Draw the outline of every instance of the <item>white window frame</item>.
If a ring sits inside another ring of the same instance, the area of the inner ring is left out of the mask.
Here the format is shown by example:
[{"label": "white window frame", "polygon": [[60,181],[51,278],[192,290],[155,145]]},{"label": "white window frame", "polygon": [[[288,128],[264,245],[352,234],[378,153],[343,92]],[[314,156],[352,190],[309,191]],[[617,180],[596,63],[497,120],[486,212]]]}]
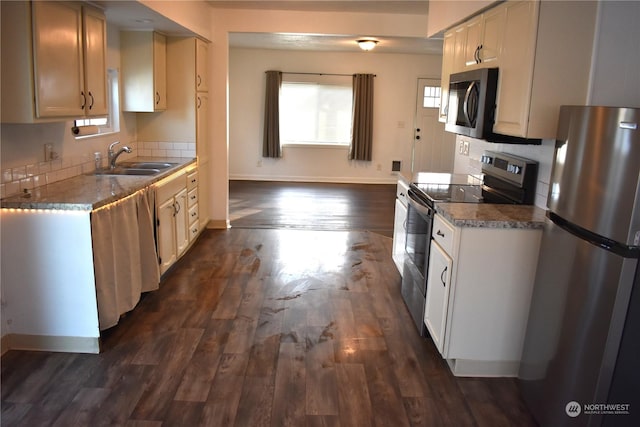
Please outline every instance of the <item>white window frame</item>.
[{"label": "white window frame", "polygon": [[[323,86],[338,86],[349,90],[349,98],[352,103],[352,76],[342,76],[313,74],[305,75],[294,74],[283,76],[282,86],[296,84],[303,84]],[[347,140],[338,142],[312,141],[301,141],[285,140],[282,138],[283,130],[286,125],[287,118],[283,116],[282,108],[280,112],[281,147],[302,147],[325,148],[338,148],[345,149],[349,147],[351,134],[352,122],[351,118],[352,104],[349,107],[349,131]]]}]

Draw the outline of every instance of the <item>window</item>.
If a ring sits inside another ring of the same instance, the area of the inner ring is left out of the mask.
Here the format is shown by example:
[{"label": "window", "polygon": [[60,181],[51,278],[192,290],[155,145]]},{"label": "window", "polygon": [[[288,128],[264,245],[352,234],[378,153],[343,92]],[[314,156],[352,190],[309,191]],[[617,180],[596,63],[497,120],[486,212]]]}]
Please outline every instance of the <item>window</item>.
[{"label": "window", "polygon": [[423,108],[440,108],[440,104],[441,88],[438,86],[424,86],[423,101]]},{"label": "window", "polygon": [[351,138],[352,112],[352,85],[350,76],[313,76],[313,81],[284,81],[281,86],[280,103],[280,131],[282,145],[334,145],[348,146]]},{"label": "window", "polygon": [[[98,126],[98,135],[109,133],[119,132],[119,93],[118,70],[114,69],[107,69],[108,109],[108,115],[105,117],[98,117],[94,118],[78,119],[74,121],[74,126],[78,127],[85,126],[89,126],[93,125]],[[77,136],[75,139],[93,136],[95,134],[91,135]]]}]

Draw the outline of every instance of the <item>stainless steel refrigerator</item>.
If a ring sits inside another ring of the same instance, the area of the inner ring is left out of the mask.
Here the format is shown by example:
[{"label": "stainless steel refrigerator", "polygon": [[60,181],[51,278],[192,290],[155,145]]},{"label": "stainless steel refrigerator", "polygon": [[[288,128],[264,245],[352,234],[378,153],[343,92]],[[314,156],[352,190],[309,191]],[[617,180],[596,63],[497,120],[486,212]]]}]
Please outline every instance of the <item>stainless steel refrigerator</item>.
[{"label": "stainless steel refrigerator", "polygon": [[640,284],[638,266],[640,249],[640,109],[585,106],[562,106],[548,198],[548,208],[518,381],[525,402],[541,426],[586,425],[640,425],[639,379],[640,365]]}]

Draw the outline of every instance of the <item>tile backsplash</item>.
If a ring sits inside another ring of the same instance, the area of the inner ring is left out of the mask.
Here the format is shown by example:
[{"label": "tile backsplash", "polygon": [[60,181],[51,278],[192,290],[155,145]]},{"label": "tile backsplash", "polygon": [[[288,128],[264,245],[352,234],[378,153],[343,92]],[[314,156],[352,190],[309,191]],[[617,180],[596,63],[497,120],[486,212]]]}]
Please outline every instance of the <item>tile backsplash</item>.
[{"label": "tile backsplash", "polygon": [[[86,154],[77,156],[67,156],[52,160],[14,166],[10,168],[3,168],[1,172],[0,197],[5,198],[45,185],[50,184],[80,175],[93,172],[95,168],[95,163],[93,155]],[[127,143],[134,151],[130,154],[123,154],[121,159],[139,156],[166,157],[196,157],[195,143],[151,142],[139,142],[137,143]],[[102,153],[102,166],[106,167],[106,153]]]}]

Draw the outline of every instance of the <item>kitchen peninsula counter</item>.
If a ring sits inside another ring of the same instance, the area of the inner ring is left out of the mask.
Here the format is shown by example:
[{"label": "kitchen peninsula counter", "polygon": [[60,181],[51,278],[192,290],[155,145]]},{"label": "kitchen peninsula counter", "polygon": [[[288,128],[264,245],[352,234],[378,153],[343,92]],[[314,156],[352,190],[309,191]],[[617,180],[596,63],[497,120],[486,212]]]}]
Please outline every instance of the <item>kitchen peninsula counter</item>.
[{"label": "kitchen peninsula counter", "polygon": [[173,163],[174,165],[169,168],[162,170],[157,175],[114,175],[89,173],[35,188],[27,193],[12,196],[1,200],[1,208],[28,209],[73,210],[90,211],[109,204],[132,194],[170,175],[178,170],[196,162],[196,158],[170,158],[148,157],[138,157],[125,160],[128,162],[160,162]]},{"label": "kitchen peninsula counter", "polygon": [[436,203],[435,208],[435,212],[441,215],[454,226],[463,227],[488,228],[496,228],[507,229],[511,228],[522,229],[540,229],[544,226],[545,218],[545,211],[535,206],[525,205],[491,204],[475,203]]}]

